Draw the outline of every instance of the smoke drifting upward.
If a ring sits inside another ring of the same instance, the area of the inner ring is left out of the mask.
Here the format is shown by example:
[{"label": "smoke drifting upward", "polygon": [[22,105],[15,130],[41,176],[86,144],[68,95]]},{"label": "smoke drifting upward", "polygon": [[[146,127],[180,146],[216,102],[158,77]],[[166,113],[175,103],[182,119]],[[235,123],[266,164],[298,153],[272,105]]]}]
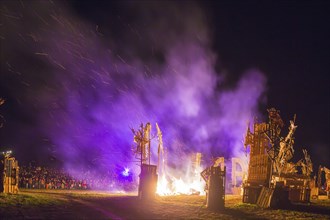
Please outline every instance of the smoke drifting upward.
[{"label": "smoke drifting upward", "polygon": [[[43,1],[39,2],[34,1],[28,5],[21,2],[6,2],[2,7],[3,28],[1,40],[4,46],[2,60],[3,75],[1,85],[5,94],[11,94],[5,99],[12,99],[15,107],[20,109],[32,123],[28,127],[24,121],[14,122],[16,127],[26,127],[27,131],[21,131],[22,140],[15,140],[13,136],[11,141],[23,150],[38,142],[34,139],[42,137],[46,142],[39,146],[38,151],[61,159],[67,168],[79,169],[87,166],[104,171],[126,166],[133,167],[136,163],[132,154],[133,136],[129,127],[137,128],[142,122],[158,123],[163,132],[164,145],[168,152],[168,166],[179,167],[183,164],[183,157],[193,152],[202,152],[206,157],[217,156],[239,156],[243,149],[242,143],[248,120],[258,114],[258,106],[265,91],[266,80],[263,74],[256,70],[248,70],[233,88],[225,89],[226,79],[221,73],[215,72],[216,55],[211,48],[212,41],[208,29],[208,25],[202,10],[194,4],[189,6],[171,2],[162,2],[162,7],[151,4],[123,4],[121,16],[109,16],[113,21],[106,26],[97,26],[79,18],[66,7],[57,3]],[[11,117],[7,111],[7,124]]]}]

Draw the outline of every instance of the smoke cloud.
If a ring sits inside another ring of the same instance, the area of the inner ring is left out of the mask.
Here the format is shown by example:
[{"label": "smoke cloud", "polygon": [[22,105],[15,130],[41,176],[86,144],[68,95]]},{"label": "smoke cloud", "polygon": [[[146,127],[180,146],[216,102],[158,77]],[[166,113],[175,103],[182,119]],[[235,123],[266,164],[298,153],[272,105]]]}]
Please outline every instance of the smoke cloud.
[{"label": "smoke cloud", "polygon": [[[21,127],[22,139],[13,141],[23,150],[38,142],[38,152],[42,155],[50,155],[62,161],[68,170],[78,170],[84,167],[92,168],[102,172],[106,170],[115,170],[119,167],[129,167],[138,170],[137,164],[132,153],[133,137],[130,127],[137,128],[142,123],[150,122],[153,126],[153,133],[156,133],[155,125],[157,121],[163,133],[164,146],[167,152],[167,163],[169,167],[178,169],[184,165],[186,157],[194,152],[202,152],[207,163],[207,158],[219,156],[231,157],[241,155],[243,148],[243,137],[249,120],[258,114],[258,108],[264,97],[266,80],[263,74],[257,70],[247,70],[233,87],[227,88],[225,75],[216,71],[217,54],[211,49],[213,40],[209,28],[209,23],[203,10],[196,4],[185,5],[171,2],[161,2],[162,8],[151,3],[122,3],[121,16],[108,15],[111,21],[106,25],[101,26],[80,18],[66,6],[56,2],[34,1],[28,4],[24,2],[6,2],[1,6],[3,20],[1,41],[4,46],[1,59],[3,71],[2,89],[16,105],[29,122],[16,120],[12,126]],[[153,162],[156,162],[156,140],[153,140]],[[7,124],[11,123],[11,115],[7,112]],[[42,138],[42,144],[35,139]]]}]

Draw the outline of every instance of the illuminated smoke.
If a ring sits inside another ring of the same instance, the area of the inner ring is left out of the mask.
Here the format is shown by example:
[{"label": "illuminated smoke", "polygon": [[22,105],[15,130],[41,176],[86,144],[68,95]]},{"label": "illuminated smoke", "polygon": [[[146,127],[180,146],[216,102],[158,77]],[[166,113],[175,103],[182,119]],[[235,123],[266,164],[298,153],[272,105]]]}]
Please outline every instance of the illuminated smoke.
[{"label": "illuminated smoke", "polygon": [[[47,146],[40,150],[44,155],[49,154],[64,162],[66,168],[75,175],[82,168],[88,168],[100,172],[120,172],[127,167],[134,172],[139,172],[132,154],[133,138],[130,127],[136,128],[143,122],[158,123],[163,132],[164,146],[167,150],[167,166],[179,175],[185,175],[189,153],[202,152],[207,164],[212,156],[239,156],[242,152],[242,142],[247,123],[254,115],[258,115],[258,106],[265,91],[266,78],[258,70],[248,70],[231,89],[227,87],[224,75],[215,71],[216,55],[211,48],[211,39],[203,12],[194,3],[188,6],[169,2],[162,2],[162,8],[151,4],[123,4],[123,18],[113,18],[117,25],[100,27],[79,19],[64,6],[57,3],[42,1],[32,3],[10,2],[2,5],[3,22],[5,31],[1,37],[4,52],[7,80],[14,75],[14,79],[20,81],[20,87],[7,88],[10,92],[26,105],[39,129],[35,131],[48,139]],[[153,140],[153,162],[156,163],[156,140]],[[34,136],[27,131],[24,138],[29,142],[29,138]],[[29,144],[22,140],[19,145],[25,147]],[[124,19],[129,13],[135,20]]]}]

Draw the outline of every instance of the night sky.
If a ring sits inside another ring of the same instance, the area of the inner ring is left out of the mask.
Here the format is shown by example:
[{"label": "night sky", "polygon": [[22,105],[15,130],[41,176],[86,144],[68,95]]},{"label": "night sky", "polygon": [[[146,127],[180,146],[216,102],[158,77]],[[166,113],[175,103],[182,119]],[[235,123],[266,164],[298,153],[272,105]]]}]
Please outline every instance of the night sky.
[{"label": "night sky", "polygon": [[0,113],[4,119],[4,124],[0,131],[0,150],[12,149],[16,157],[24,163],[34,160],[42,164],[52,164],[56,161],[64,161],[68,168],[85,164],[94,166],[96,160],[108,164],[131,160],[132,135],[129,127],[138,127],[140,122],[159,123],[169,150],[179,158],[182,153],[200,151],[207,155],[233,157],[239,152],[247,122],[257,115],[260,121],[267,118],[267,108],[274,107],[280,110],[285,124],[282,135],[286,135],[289,122],[295,113],[298,127],[295,136],[296,161],[303,157],[302,148],[307,149],[314,164],[314,171],[320,164],[330,168],[330,131],[329,28],[329,3],[325,1],[278,1],[266,4],[258,1],[128,1],[76,1],[1,1],[1,59],[0,96],[6,100],[0,108]]}]

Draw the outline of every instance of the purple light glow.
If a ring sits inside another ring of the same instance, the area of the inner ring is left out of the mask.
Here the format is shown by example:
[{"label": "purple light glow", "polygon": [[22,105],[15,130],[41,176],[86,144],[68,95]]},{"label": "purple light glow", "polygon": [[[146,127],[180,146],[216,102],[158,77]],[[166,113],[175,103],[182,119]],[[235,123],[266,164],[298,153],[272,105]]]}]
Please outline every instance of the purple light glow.
[{"label": "purple light glow", "polygon": [[130,174],[129,170],[130,171],[128,168],[125,168],[123,172],[122,170],[122,175],[126,177],[128,177]]},{"label": "purple light glow", "polygon": [[[215,72],[216,54],[211,50],[209,34],[202,10],[192,5],[182,11],[168,2],[162,10],[171,16],[160,15],[150,19],[148,10],[159,11],[160,9],[150,6],[146,9],[140,5],[133,14],[141,16],[135,23],[129,23],[133,30],[124,25],[119,31],[109,27],[109,32],[119,32],[121,40],[109,34],[104,35],[95,30],[95,26],[80,20],[64,7],[44,1],[38,4],[34,1],[23,7],[19,4],[8,6],[7,13],[18,18],[4,17],[4,24],[8,26],[5,36],[8,48],[28,54],[37,64],[33,70],[26,61],[21,62],[13,57],[9,62],[14,70],[22,73],[20,80],[28,82],[34,89],[27,88],[27,101],[33,104],[38,111],[38,123],[45,137],[49,138],[49,146],[45,151],[62,160],[67,170],[76,175],[82,169],[87,168],[101,173],[114,171],[117,166],[128,166],[133,168],[129,171],[138,175],[139,168],[131,150],[133,145],[133,136],[129,127],[137,128],[142,123],[151,122],[155,134],[155,123],[158,123],[163,133],[164,146],[167,150],[167,165],[179,175],[184,174],[188,156],[193,152],[202,152],[206,159],[215,156],[240,156],[243,150],[242,142],[248,121],[258,114],[258,106],[265,91],[266,80],[263,74],[256,70],[248,70],[233,88],[225,89],[226,81],[225,74]],[[150,60],[142,57],[147,53],[152,54],[154,49],[164,56],[161,61],[153,56]],[[153,140],[153,164],[157,161],[156,140]],[[36,76],[41,82],[38,86],[34,85]],[[123,175],[130,173],[125,169]]]}]

